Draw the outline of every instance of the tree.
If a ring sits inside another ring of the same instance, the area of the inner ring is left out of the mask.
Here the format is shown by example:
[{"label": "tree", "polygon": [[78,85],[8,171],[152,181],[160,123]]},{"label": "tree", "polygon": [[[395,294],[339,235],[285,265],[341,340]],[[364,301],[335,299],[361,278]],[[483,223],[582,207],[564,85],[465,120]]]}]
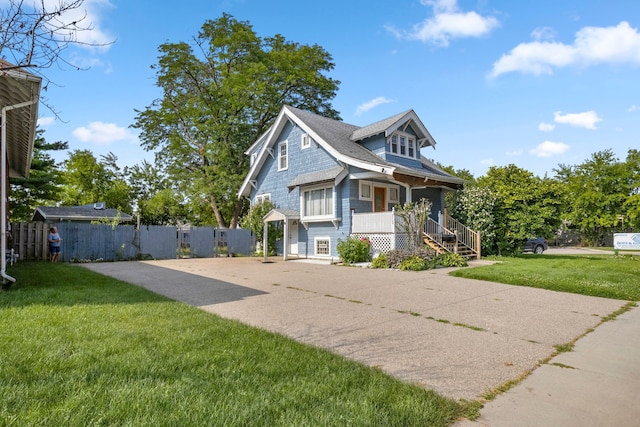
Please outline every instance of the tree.
[{"label": "tree", "polygon": [[117,157],[112,153],[101,157],[101,161],[97,160],[90,150],[77,150],[70,153],[69,158],[64,162],[65,170],[63,174],[64,184],[64,196],[62,200],[62,205],[73,206],[82,205],[100,202],[105,202],[109,208],[114,208],[129,214],[133,213],[132,205],[133,201],[133,192],[126,180],[126,176],[117,165]]},{"label": "tree", "polygon": [[59,167],[49,153],[51,151],[56,151],[68,149],[68,142],[62,142],[46,143],[43,130],[37,130],[34,145],[33,157],[28,178],[10,178],[11,190],[9,194],[9,204],[11,208],[12,219],[16,221],[29,221],[38,205],[54,205],[59,202],[62,182],[61,173]]},{"label": "tree", "polygon": [[249,23],[235,20],[232,16],[225,14],[218,19],[204,23],[192,46],[186,43],[167,43],[160,46],[160,60],[154,68],[157,74],[157,84],[164,94],[143,111],[138,111],[134,127],[139,129],[143,147],[149,150],[156,150],[157,163],[165,165],[167,172],[183,189],[190,198],[206,200],[215,216],[216,223],[222,227],[236,227],[245,202],[237,199],[237,192],[249,168],[244,152],[274,121],[283,105],[287,104],[334,118],[339,116],[328,102],[335,96],[338,82],[322,74],[334,68],[331,56],[322,48],[316,45],[310,46],[287,41],[280,35],[263,38],[256,35]]},{"label": "tree", "polygon": [[456,204],[453,217],[473,230],[480,232],[481,238],[481,248],[482,254],[487,255],[495,254],[497,249],[496,232],[497,225],[494,213],[497,205],[497,198],[489,187],[480,187],[476,185],[466,185],[463,189],[456,192]]},{"label": "tree", "polygon": [[[264,252],[264,223],[263,218],[275,207],[269,200],[253,205],[245,215],[241,219],[241,226],[246,229],[252,231],[256,238],[257,243],[261,246]],[[267,252],[268,255],[275,254],[276,246],[276,241],[283,237],[283,232],[282,227],[278,227],[277,222],[268,222],[268,246],[266,246],[272,250]]]},{"label": "tree", "polygon": [[615,155],[611,149],[595,152],[590,158],[581,164],[574,166],[561,165],[555,171],[558,177],[566,186],[569,198],[571,202],[565,217],[573,227],[577,228],[584,236],[589,244],[598,245],[604,245],[606,236],[614,232],[616,228],[620,229],[623,218],[628,218],[627,225],[638,225],[638,200],[637,195],[640,188],[640,155],[637,150],[629,150],[626,162],[621,162]]},{"label": "tree", "polygon": [[491,167],[485,176],[478,179],[478,185],[482,188],[488,188],[496,197],[496,203],[494,209],[494,214],[496,238],[496,249],[499,254],[505,254],[516,253],[521,250],[521,244],[527,238],[532,236],[549,237],[554,234],[561,224],[560,214],[563,210],[564,204],[564,197],[561,186],[558,182],[548,178],[543,179],[536,177],[530,172],[512,164],[504,167]]}]

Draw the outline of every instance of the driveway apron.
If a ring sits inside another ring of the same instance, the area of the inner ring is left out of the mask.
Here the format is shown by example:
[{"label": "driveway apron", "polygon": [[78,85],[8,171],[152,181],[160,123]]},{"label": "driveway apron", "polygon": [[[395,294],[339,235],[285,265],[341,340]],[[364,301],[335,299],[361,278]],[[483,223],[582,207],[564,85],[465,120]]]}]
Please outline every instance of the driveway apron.
[{"label": "driveway apron", "polygon": [[221,316],[285,335],[303,343],[327,349],[348,358],[382,370],[404,381],[415,383],[455,399],[477,399],[484,393],[528,373],[555,352],[554,346],[571,342],[599,324],[603,318],[626,304],[621,301],[450,277],[447,269],[412,272],[366,269],[296,261],[272,260],[266,264],[255,258],[215,258],[84,264],[87,268],[145,288]]}]

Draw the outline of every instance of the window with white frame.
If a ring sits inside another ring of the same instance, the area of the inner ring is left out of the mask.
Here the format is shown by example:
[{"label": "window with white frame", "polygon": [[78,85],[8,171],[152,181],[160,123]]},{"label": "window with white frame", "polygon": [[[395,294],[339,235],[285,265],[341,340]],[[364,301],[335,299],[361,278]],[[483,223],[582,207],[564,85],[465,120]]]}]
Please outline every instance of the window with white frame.
[{"label": "window with white frame", "polygon": [[389,189],[389,198],[388,202],[391,203],[399,203],[399,187],[395,186],[390,186]]},{"label": "window with white frame", "polygon": [[409,134],[405,134],[400,132],[395,132],[388,138],[389,147],[389,151],[394,154],[403,157],[414,159],[419,159],[420,155],[416,140],[414,136]]},{"label": "window with white frame", "polygon": [[265,203],[263,202],[271,201],[271,197],[270,193],[266,193],[262,194],[256,195],[255,203],[258,204]]},{"label": "window with white frame", "polygon": [[305,149],[310,147],[311,145],[312,138],[307,134],[302,134],[301,139],[301,149]]},{"label": "window with white frame", "polygon": [[371,182],[365,181],[359,181],[359,198],[360,200],[371,201],[372,199],[372,186]]},{"label": "window with white frame", "polygon": [[315,255],[318,256],[329,256],[330,254],[330,238],[328,237],[316,237],[315,240]]},{"label": "window with white frame", "polygon": [[391,152],[397,154],[398,152],[398,136],[395,134],[394,133],[391,137],[390,146]]},{"label": "window with white frame", "polygon": [[278,144],[278,171],[280,171],[288,169],[288,143],[289,142],[285,141]]},{"label": "window with white frame", "polygon": [[303,209],[302,216],[306,218],[333,218],[334,214],[334,206],[333,187],[322,187],[320,188],[314,188],[302,191],[302,203]]}]

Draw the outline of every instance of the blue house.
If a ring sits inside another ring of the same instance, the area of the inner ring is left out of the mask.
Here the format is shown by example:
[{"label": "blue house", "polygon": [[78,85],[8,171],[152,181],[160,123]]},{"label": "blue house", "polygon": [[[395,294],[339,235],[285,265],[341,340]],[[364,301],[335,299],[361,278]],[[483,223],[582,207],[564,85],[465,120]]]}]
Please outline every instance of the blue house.
[{"label": "blue house", "polygon": [[271,128],[246,151],[251,160],[250,170],[239,191],[239,197],[248,197],[253,205],[269,200],[275,207],[265,218],[265,222],[281,221],[284,229],[284,237],[279,248],[286,260],[289,256],[316,258],[338,258],[336,247],[339,240],[352,236],[369,238],[374,251],[384,252],[405,247],[408,239],[399,226],[393,207],[424,198],[432,203],[431,214],[424,232],[424,241],[439,252],[456,251],[464,252],[469,256],[479,256],[479,235],[445,214],[444,193],[462,187],[463,180],[447,173],[421,155],[420,150],[425,147],[434,147],[436,143],[416,113],[410,110],[363,127],[353,125],[288,106],[284,106]]}]

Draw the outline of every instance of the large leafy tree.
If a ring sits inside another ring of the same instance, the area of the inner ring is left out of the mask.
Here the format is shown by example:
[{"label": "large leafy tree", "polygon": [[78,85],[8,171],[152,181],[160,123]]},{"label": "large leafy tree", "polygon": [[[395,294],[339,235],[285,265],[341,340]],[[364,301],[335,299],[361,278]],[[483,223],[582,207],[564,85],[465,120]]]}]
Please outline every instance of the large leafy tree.
[{"label": "large leafy tree", "polygon": [[134,194],[126,179],[126,174],[117,166],[117,157],[112,153],[101,157],[100,162],[90,150],[77,150],[71,152],[68,159],[64,162],[65,168],[63,175],[64,185],[64,196],[62,200],[62,205],[73,206],[82,205],[105,201],[107,207],[117,209],[125,213],[131,214],[133,210],[132,206]]},{"label": "large leafy tree", "polygon": [[569,198],[571,202],[565,217],[571,225],[579,230],[590,244],[602,245],[606,237],[620,227],[624,218],[628,218],[628,225],[638,224],[638,195],[640,187],[640,155],[637,150],[630,150],[626,161],[622,162],[616,157],[611,149],[595,152],[591,157],[581,164],[574,166],[560,165],[556,172],[557,176],[566,186]]},{"label": "large leafy tree", "polygon": [[559,227],[561,223],[560,215],[564,208],[564,194],[560,183],[552,179],[535,177],[531,172],[511,164],[503,167],[491,167],[485,176],[478,179],[478,185],[482,188],[488,188],[496,198],[494,210],[496,249],[499,254],[517,253],[521,248],[521,244],[524,239],[533,236],[551,237]]},{"label": "large leafy tree", "polygon": [[285,40],[281,35],[262,38],[257,35],[249,23],[238,21],[228,14],[217,19],[205,22],[193,43],[166,43],[159,47],[159,63],[153,67],[157,74],[157,84],[162,90],[162,96],[143,111],[139,111],[133,126],[139,129],[143,147],[156,153],[157,163],[163,165],[175,182],[181,183],[194,204],[202,204],[196,199],[205,200],[215,216],[215,222],[222,227],[236,227],[245,204],[237,198],[237,192],[249,166],[244,152],[274,121],[283,105],[287,104],[337,119],[338,113],[331,107],[330,100],[335,96],[339,82],[324,75],[334,67],[331,55],[318,45],[303,45]]},{"label": "large leafy tree", "polygon": [[29,221],[38,205],[55,205],[60,198],[62,180],[59,166],[51,156],[50,152],[68,149],[68,142],[58,142],[48,143],[44,137],[44,131],[38,130],[36,134],[32,161],[28,178],[10,178],[11,190],[9,196],[9,203],[14,221]]}]

